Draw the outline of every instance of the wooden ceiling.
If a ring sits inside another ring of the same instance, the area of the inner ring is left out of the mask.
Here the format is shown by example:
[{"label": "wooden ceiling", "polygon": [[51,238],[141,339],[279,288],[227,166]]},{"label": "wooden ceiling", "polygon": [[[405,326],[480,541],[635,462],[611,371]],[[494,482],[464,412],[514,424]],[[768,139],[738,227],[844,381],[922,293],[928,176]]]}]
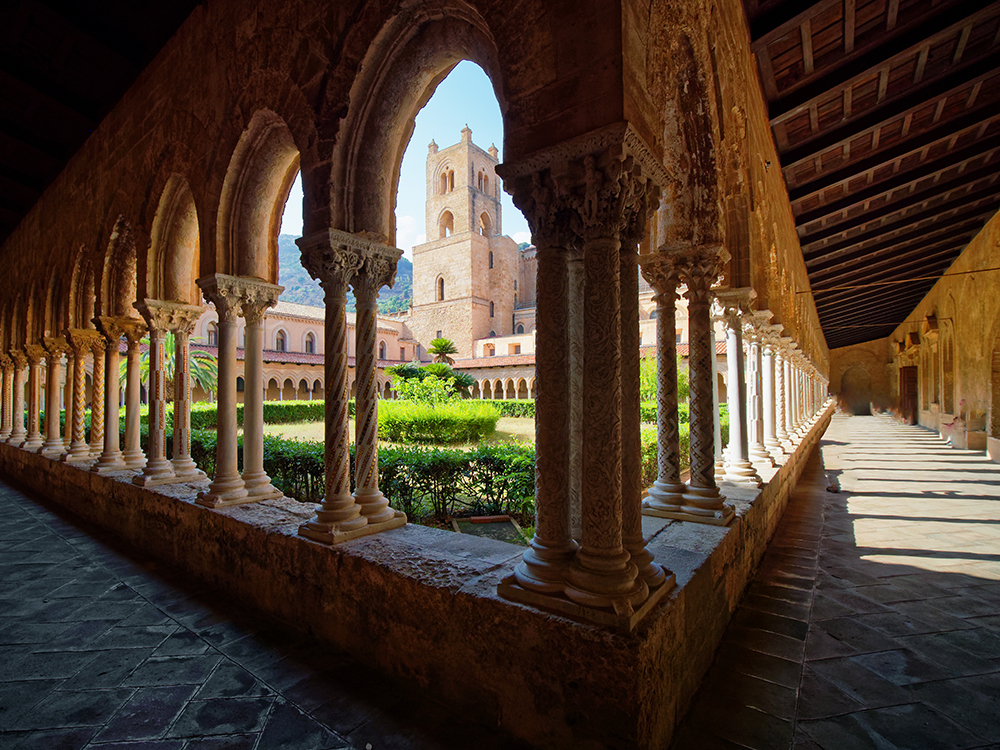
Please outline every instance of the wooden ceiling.
[{"label": "wooden ceiling", "polygon": [[909,313],[1000,206],[1000,2],[961,0],[744,0],[771,125],[824,335],[830,348],[886,337]]},{"label": "wooden ceiling", "polygon": [[5,240],[95,128],[197,5],[197,0],[5,0],[0,3],[0,244]]}]

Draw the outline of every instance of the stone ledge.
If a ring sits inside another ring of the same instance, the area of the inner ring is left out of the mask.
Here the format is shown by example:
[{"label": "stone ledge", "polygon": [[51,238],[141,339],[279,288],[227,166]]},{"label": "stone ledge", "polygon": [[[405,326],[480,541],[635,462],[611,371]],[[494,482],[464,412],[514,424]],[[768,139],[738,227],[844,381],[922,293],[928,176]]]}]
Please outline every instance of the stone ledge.
[{"label": "stone ledge", "polygon": [[655,558],[677,575],[677,585],[630,634],[615,633],[501,599],[495,588],[520,559],[522,547],[411,525],[330,547],[297,536],[298,527],[314,507],[285,499],[211,510],[193,502],[202,484],[141,488],[130,483],[135,471],[102,476],[0,444],[0,472],[167,562],[256,606],[410,684],[454,709],[467,711],[488,726],[499,725],[541,747],[610,748],[664,748],[705,674],[731,615],[760,560],[809,453],[826,428],[833,408],[830,404],[797,449],[770,477],[763,491],[724,486],[738,516],[728,528],[643,518],[643,529]]}]

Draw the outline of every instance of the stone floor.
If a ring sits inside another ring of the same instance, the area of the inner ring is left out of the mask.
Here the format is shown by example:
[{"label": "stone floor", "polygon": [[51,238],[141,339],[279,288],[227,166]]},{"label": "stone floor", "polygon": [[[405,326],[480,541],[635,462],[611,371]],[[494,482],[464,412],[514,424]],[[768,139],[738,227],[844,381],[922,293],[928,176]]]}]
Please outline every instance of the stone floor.
[{"label": "stone floor", "polygon": [[321,750],[347,747],[375,750],[428,750],[440,748],[519,748],[520,743],[451,716],[431,700],[404,692],[318,644],[289,634],[281,625],[227,603],[223,596],[162,569],[133,550],[116,549],[113,540],[0,482],[0,653],[0,749],[74,750],[78,748],[137,750]]},{"label": "stone floor", "polygon": [[[1000,465],[988,462],[982,453],[953,450],[927,430],[894,424],[888,417],[836,417],[804,473],[759,572],[736,613],[712,667],[675,739],[674,750],[732,748],[816,750],[974,748],[1000,748]],[[826,491],[831,483],[840,488],[840,493]]]}]

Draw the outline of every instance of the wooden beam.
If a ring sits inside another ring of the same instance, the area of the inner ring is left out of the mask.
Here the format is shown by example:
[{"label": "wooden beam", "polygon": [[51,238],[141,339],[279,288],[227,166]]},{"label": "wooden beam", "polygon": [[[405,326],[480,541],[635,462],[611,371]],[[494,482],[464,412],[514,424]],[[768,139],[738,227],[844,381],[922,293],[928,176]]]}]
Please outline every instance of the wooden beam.
[{"label": "wooden beam", "polygon": [[887,31],[895,28],[898,20],[898,12],[899,0],[890,0],[887,7],[886,26]]},{"label": "wooden beam", "polygon": [[971,24],[961,29],[952,60],[952,64],[958,64],[961,60],[965,50],[972,28]]},{"label": "wooden beam", "polygon": [[845,54],[849,54],[854,51],[855,37],[855,0],[844,0],[843,22],[844,26],[843,34],[844,40],[844,50]]},{"label": "wooden beam", "polygon": [[811,23],[809,18],[805,19],[800,27],[800,35],[802,48],[803,66],[805,75],[810,76],[814,71],[814,66]]}]

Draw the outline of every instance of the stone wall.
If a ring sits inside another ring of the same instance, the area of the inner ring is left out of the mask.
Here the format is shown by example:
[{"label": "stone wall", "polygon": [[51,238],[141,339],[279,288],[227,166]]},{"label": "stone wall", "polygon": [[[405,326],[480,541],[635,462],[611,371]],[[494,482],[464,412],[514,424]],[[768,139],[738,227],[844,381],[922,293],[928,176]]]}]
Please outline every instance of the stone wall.
[{"label": "stone wall", "polygon": [[877,408],[892,408],[897,402],[896,385],[891,377],[894,373],[887,340],[883,339],[831,350],[830,392],[839,395],[842,403],[856,413],[865,413],[858,407],[871,405]]}]

